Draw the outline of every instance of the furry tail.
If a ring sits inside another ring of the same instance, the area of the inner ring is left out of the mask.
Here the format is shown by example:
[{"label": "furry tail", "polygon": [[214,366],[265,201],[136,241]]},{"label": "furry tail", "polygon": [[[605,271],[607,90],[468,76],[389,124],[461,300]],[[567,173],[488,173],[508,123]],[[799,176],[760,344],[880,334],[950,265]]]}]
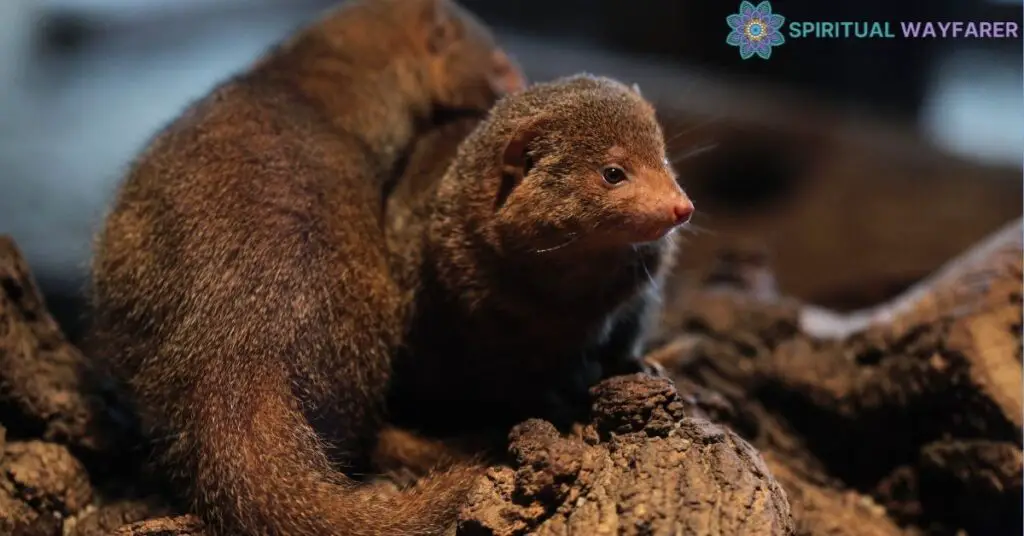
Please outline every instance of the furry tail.
[{"label": "furry tail", "polygon": [[260,390],[241,393],[207,392],[193,417],[167,450],[169,468],[192,469],[181,476],[191,484],[194,507],[215,534],[312,536],[431,535],[448,533],[454,525],[460,507],[480,470],[479,465],[468,462],[430,473],[408,492],[395,493],[370,484],[358,484],[332,469],[318,438],[299,409],[285,382],[276,381]]}]

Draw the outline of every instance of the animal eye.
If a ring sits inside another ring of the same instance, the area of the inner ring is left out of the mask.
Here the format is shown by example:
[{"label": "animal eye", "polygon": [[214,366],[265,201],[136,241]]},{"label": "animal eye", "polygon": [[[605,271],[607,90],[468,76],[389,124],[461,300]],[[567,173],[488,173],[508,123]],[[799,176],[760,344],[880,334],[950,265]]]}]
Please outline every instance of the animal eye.
[{"label": "animal eye", "polygon": [[610,166],[603,169],[603,179],[610,184],[617,184],[627,179],[625,171],[618,167],[614,166]]}]

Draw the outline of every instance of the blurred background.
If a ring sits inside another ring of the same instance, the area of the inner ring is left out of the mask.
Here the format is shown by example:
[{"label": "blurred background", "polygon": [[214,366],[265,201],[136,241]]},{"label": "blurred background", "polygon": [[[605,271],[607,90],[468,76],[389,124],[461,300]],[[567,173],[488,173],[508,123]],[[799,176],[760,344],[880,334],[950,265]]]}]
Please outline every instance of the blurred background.
[{"label": "blurred background", "polygon": [[[739,1],[657,0],[464,0],[464,4],[489,23],[535,81],[584,70],[638,83],[662,114],[681,176],[699,209],[682,258],[683,269],[697,267],[722,245],[739,240],[768,246],[784,291],[838,309],[853,309],[887,298],[1021,212],[1024,101],[1021,40],[922,40],[790,39],[768,61],[740,59],[736,49],[725,44],[725,16],[737,11]],[[334,3],[328,0],[0,0],[0,232],[13,235],[31,264],[53,310],[74,339],[80,334],[81,296],[91,241],[124,167],[154,131],[223,78],[245,66],[269,46]],[[1022,21],[1020,0],[934,0],[929,2],[776,0],[772,8],[790,20],[889,20],[974,21]]]}]

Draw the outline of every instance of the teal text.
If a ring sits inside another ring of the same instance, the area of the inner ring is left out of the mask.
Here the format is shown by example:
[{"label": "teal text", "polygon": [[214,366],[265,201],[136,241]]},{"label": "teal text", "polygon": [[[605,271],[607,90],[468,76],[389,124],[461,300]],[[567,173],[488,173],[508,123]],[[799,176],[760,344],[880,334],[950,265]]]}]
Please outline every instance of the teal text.
[{"label": "teal text", "polygon": [[843,22],[789,22],[789,36],[793,38],[802,38],[806,37],[817,38],[894,38],[888,22],[858,22],[847,21]]}]

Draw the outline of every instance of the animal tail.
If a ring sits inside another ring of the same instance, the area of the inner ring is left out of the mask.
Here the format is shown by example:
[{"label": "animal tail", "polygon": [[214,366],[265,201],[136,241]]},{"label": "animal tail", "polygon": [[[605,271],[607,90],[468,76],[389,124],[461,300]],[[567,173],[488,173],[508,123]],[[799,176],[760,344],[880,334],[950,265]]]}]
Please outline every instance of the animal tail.
[{"label": "animal tail", "polygon": [[468,461],[428,474],[411,490],[398,493],[385,491],[371,484],[358,484],[332,468],[319,438],[305,418],[285,381],[262,382],[262,389],[243,392],[206,391],[204,401],[179,430],[166,453],[166,462],[191,484],[193,506],[215,534],[312,536],[431,535],[448,533],[481,467]]}]

